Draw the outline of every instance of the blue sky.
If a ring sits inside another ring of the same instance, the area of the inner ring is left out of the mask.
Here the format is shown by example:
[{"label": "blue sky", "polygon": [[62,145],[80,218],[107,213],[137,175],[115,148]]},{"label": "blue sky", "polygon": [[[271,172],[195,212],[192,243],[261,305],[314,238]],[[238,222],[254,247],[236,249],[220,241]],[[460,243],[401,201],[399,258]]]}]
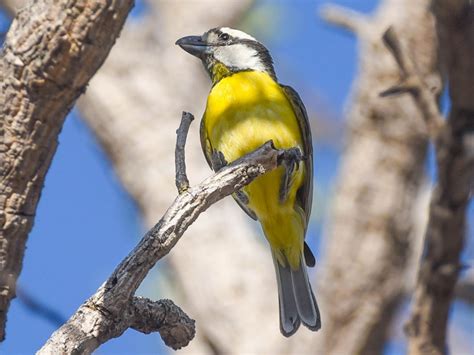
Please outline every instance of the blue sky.
[{"label": "blue sky", "polygon": [[[52,307],[65,317],[69,317],[86,298],[90,296],[107,277],[126,254],[133,248],[141,234],[140,218],[134,205],[118,182],[105,155],[75,111],[67,119],[60,137],[59,147],[46,180],[33,230],[28,241],[23,270],[19,282],[20,288]],[[273,11],[270,19],[274,25],[271,37],[262,33],[261,38],[267,45],[275,60],[276,70],[281,82],[294,86],[300,93],[307,105],[317,98],[328,110],[334,113],[334,119],[341,119],[344,105],[356,70],[356,43],[353,37],[346,33],[328,26],[317,17],[317,9],[327,1],[258,1],[254,11]],[[1,346],[1,352],[10,354],[32,353],[39,348],[57,327],[27,310],[21,302],[14,300],[8,316],[7,339]],[[156,353],[162,349],[160,337],[154,335],[146,336],[131,330],[118,339],[109,342],[99,349],[99,354]],[[315,143],[315,149],[318,160],[316,175],[321,195],[328,192],[337,173],[338,153],[337,147]],[[456,325],[474,331],[473,308],[460,304],[455,307],[454,318]],[[365,12],[371,11],[378,2],[373,0],[330,1]],[[395,341],[387,349],[388,354],[402,354],[403,348]],[[464,256],[465,261],[472,263],[474,253],[472,239]],[[6,17],[0,17],[0,32],[7,27]],[[321,229],[318,225],[312,233],[317,238]],[[151,289],[155,286],[149,282],[144,287]],[[471,205],[470,216],[474,216],[474,210]]]}]

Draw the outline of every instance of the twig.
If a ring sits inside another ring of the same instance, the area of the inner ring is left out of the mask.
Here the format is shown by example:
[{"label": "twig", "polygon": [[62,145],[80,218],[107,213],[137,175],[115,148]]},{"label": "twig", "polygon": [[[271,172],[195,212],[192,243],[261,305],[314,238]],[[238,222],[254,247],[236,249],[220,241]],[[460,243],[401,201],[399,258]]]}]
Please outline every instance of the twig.
[{"label": "twig", "polygon": [[[194,336],[194,322],[175,306],[168,303],[167,316],[160,321],[155,318],[154,313],[160,313],[164,302],[157,304],[147,300],[134,298],[135,292],[151,268],[173,248],[186,230],[207,208],[221,199],[237,191],[261,175],[276,168],[285,156],[284,150],[275,150],[271,140],[255,151],[232,163],[194,187],[188,188],[188,193],[179,195],[158,223],[148,231],[138,245],[121,263],[106,282],[76,312],[59,330],[55,332],[43,347],[39,350],[39,354],[80,352],[78,353],[90,353],[103,343],[122,334],[129,326],[144,332],[158,331],[168,346],[176,349],[185,346]],[[140,306],[137,312],[137,306],[144,303],[145,307]]]},{"label": "twig", "polygon": [[343,7],[335,5],[325,5],[320,12],[320,16],[327,22],[356,34],[362,34],[367,26],[368,22],[366,17],[362,14],[353,10]]},{"label": "twig", "polygon": [[175,151],[175,158],[176,180],[176,185],[179,195],[185,191],[189,188],[189,181],[186,174],[185,152],[185,148],[186,140],[190,125],[194,118],[192,114],[188,112],[183,112],[181,122],[179,127],[177,131],[177,141]]},{"label": "twig", "polygon": [[401,78],[399,83],[381,92],[379,96],[384,97],[406,93],[410,93],[416,101],[428,127],[429,134],[432,138],[436,139],[441,128],[443,127],[444,121],[439,111],[438,106],[437,99],[430,90],[418,72],[416,66],[407,49],[399,40],[393,27],[389,27],[383,35],[383,40],[388,49],[390,50],[398,64],[401,74]]}]

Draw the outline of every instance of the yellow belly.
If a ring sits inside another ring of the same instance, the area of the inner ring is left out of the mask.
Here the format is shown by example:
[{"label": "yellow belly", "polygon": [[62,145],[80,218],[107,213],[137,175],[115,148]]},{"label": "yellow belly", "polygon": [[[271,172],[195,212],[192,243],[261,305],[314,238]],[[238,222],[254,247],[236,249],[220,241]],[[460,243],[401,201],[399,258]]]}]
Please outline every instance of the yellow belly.
[{"label": "yellow belly", "polygon": [[[266,72],[239,72],[223,79],[214,86],[209,95],[206,110],[203,119],[208,138],[213,149],[222,152],[227,162],[231,162],[254,150],[271,139],[277,148],[287,148],[299,146],[302,150],[303,144],[300,130],[291,104],[278,84]],[[256,213],[266,236],[281,263],[288,261],[292,267],[298,267],[304,240],[304,219],[299,209],[295,207],[296,192],[303,182],[304,176],[304,164],[300,164],[299,168],[294,174],[288,197],[284,202],[279,202],[279,192],[283,171],[282,167],[260,177],[243,189],[249,199],[249,207]]]}]

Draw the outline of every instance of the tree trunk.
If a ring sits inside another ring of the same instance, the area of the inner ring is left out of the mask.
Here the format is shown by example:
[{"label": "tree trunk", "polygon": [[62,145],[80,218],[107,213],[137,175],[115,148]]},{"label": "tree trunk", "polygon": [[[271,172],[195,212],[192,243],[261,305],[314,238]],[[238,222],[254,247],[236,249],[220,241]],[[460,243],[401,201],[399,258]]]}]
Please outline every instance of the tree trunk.
[{"label": "tree trunk", "polygon": [[120,1],[108,6],[102,1],[78,1],[66,0],[56,1],[38,0],[23,8],[12,23],[0,56],[0,130],[1,134],[0,149],[0,322],[0,340],[4,340],[6,317],[10,302],[15,295],[16,281],[21,270],[26,241],[33,224],[37,206],[44,180],[57,146],[57,139],[65,117],[79,96],[83,93],[88,82],[103,62],[114,43],[133,4],[132,0]]}]

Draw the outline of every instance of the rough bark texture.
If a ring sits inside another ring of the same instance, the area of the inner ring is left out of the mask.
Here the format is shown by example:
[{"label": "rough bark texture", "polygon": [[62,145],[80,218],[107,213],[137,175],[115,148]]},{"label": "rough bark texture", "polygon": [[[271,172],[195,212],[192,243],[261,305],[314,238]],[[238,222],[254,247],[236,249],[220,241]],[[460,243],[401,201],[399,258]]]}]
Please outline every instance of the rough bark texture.
[{"label": "rough bark texture", "polygon": [[425,238],[425,250],[419,272],[411,318],[406,328],[409,339],[409,354],[447,354],[446,334],[449,310],[459,271],[461,267],[459,260],[464,241],[466,221],[466,209],[474,187],[474,15],[474,6],[471,1],[435,0],[433,6],[439,39],[441,59],[448,78],[451,103],[451,108],[447,122],[435,142],[438,169],[437,182],[431,201],[429,221]]},{"label": "rough bark texture", "polygon": [[97,292],[94,296],[87,300],[68,321],[57,330],[36,354],[90,354],[101,345],[112,338],[120,336],[129,327],[145,333],[159,332],[165,344],[176,350],[187,345],[195,335],[194,321],[187,316],[183,311],[170,300],[151,301],[145,298],[134,297],[125,302],[118,302],[121,306],[119,314],[113,302],[119,298],[112,295],[113,285],[109,279]]},{"label": "rough bark texture", "polygon": [[126,257],[109,278],[90,299],[86,301],[72,317],[60,329],[56,331],[38,354],[70,353],[89,354],[100,345],[112,338],[120,336],[129,326],[146,332],[158,330],[164,339],[165,343],[175,349],[186,346],[194,336],[194,321],[189,319],[180,309],[173,305],[167,307],[162,304],[143,299],[133,298],[135,292],[151,268],[173,248],[186,230],[209,206],[247,185],[257,177],[277,167],[277,162],[281,160],[280,151],[274,149],[271,142],[226,167],[200,184],[181,193],[159,221],[143,238],[134,250]]},{"label": "rough bark texture", "polygon": [[4,339],[5,321],[10,301],[15,295],[15,284],[21,269],[26,240],[33,223],[36,209],[45,176],[57,146],[57,138],[66,115],[91,78],[105,59],[116,39],[133,4],[133,0],[115,1],[75,1],[71,0],[53,1],[44,0],[33,2],[18,13],[7,35],[5,44],[0,57],[0,130],[1,134],[0,149],[0,322],[0,339]]},{"label": "rough bark texture", "polygon": [[[149,13],[138,23],[130,23],[102,69],[93,79],[86,95],[79,102],[81,113],[107,152],[122,183],[136,201],[149,225],[162,214],[173,196],[173,166],[174,132],[178,124],[177,119],[183,109],[195,112],[200,119],[211,84],[200,62],[175,46],[174,42],[183,35],[200,34],[212,27],[232,24],[248,6],[248,1],[224,1],[217,6],[213,0],[193,2],[149,1]],[[306,331],[302,330],[291,340],[284,339],[279,332],[277,293],[271,256],[257,225],[253,223],[230,198],[209,209],[190,229],[189,234],[168,257],[171,279],[180,297],[179,302],[199,323],[197,338],[183,351],[191,353],[287,353]],[[199,144],[198,124],[191,128],[187,144],[187,168],[191,179],[200,179],[210,173]]]},{"label": "rough bark texture", "polygon": [[436,40],[433,19],[429,9],[430,1],[387,0],[382,2],[373,17],[369,19],[356,14],[335,9],[326,12],[327,19],[355,32],[360,42],[360,55],[359,74],[355,83],[352,100],[348,114],[348,137],[340,169],[339,179],[327,241],[321,286],[321,308],[323,312],[323,344],[317,345],[322,354],[378,354],[382,352],[388,326],[405,287],[407,266],[409,262],[416,230],[414,218],[419,216],[415,211],[417,196],[423,180],[423,170],[427,145],[427,130],[420,112],[412,98],[408,96],[384,98],[378,95],[400,79],[397,63],[382,42],[382,35],[389,26],[394,26],[401,40],[409,49],[424,81],[438,84],[434,88],[435,94],[439,93],[441,86],[437,77]]}]

